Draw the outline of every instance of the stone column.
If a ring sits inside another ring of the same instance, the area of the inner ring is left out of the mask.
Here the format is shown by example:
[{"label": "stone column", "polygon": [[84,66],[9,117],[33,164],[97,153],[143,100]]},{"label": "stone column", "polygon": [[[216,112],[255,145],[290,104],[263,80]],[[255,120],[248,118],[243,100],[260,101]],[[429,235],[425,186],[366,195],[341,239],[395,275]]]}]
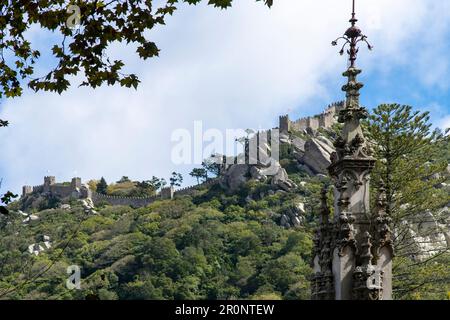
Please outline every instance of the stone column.
[{"label": "stone column", "polygon": [[[326,209],[326,194],[322,195],[321,223],[315,237],[314,264],[314,275],[312,283],[312,299],[359,300],[392,299],[392,249],[390,223],[390,218],[386,215],[384,190],[380,190],[377,206],[373,212],[370,209],[370,174],[375,164],[375,160],[371,155],[371,151],[364,137],[360,121],[368,116],[366,110],[359,105],[359,90],[364,86],[357,81],[356,77],[361,71],[351,66],[344,74],[348,79],[348,83],[342,88],[346,93],[346,107],[340,111],[338,121],[344,125],[341,135],[335,141],[336,152],[332,154],[332,163],[328,169],[334,183],[334,216],[332,222],[328,220],[329,213]],[[332,287],[327,287],[331,281]]]}]

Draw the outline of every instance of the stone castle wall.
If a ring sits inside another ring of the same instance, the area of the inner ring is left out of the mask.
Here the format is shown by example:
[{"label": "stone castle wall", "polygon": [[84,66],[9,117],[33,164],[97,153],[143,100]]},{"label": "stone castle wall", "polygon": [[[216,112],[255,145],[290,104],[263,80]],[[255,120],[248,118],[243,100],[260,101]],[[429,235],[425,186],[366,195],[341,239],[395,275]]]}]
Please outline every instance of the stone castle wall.
[{"label": "stone castle wall", "polygon": [[72,195],[72,192],[76,191],[70,186],[62,185],[52,185],[49,187],[49,191],[50,193],[63,198],[68,197]]},{"label": "stone castle wall", "polygon": [[129,206],[137,208],[146,206],[157,200],[161,198],[160,196],[144,197],[125,197],[106,195],[97,193],[93,191],[91,198],[95,205],[101,204],[102,203],[106,203],[113,206],[123,205],[124,206]]},{"label": "stone castle wall", "polygon": [[279,120],[279,124],[280,132],[298,131],[302,131],[308,128],[315,130],[322,128],[328,128],[337,122],[336,116],[338,115],[339,111],[343,109],[344,105],[343,101],[329,105],[324,112],[320,114],[315,116],[302,118],[295,121],[291,121],[288,115],[280,116]]},{"label": "stone castle wall", "polygon": [[[43,185],[33,186],[23,186],[22,193],[22,197],[32,194],[48,193],[56,195],[62,198],[74,197],[75,198],[85,198],[91,196],[94,203],[106,202],[112,205],[129,205],[135,207],[140,207],[145,206],[159,199],[170,199],[177,196],[192,195],[201,187],[208,186],[219,183],[219,178],[209,180],[201,184],[180,189],[176,191],[170,188],[163,189],[160,194],[150,197],[126,197],[103,195],[87,189],[82,186],[81,178],[73,178],[70,184],[66,184],[56,183],[55,176],[45,176]],[[310,117],[302,118],[292,122],[287,115],[279,117],[279,132],[302,131],[308,128],[316,130],[320,128],[328,128],[337,122],[336,116],[344,106],[344,102],[339,102],[330,105],[322,114]],[[252,137],[250,141],[251,145],[258,145],[258,141],[259,135],[269,135],[271,130],[262,131]],[[270,140],[268,136],[266,143],[270,145]]]},{"label": "stone castle wall", "polygon": [[135,207],[135,208],[147,206],[157,200],[162,199],[171,199],[176,196],[193,195],[201,187],[209,186],[214,184],[219,183],[219,178],[211,179],[201,184],[180,189],[175,191],[172,187],[163,188],[159,194],[149,197],[126,197],[101,194],[81,186],[81,178],[73,178],[70,185],[56,184],[54,177],[45,177],[44,185],[32,187],[33,186],[23,186],[23,192],[22,197],[32,194],[50,193],[62,198],[66,198],[70,197],[77,198],[85,198],[90,197],[95,205],[106,203],[113,206],[120,205]]},{"label": "stone castle wall", "polygon": [[43,185],[39,185],[37,186],[23,186],[22,192],[22,196],[36,192],[37,193],[41,193],[43,190]]},{"label": "stone castle wall", "polygon": [[63,184],[57,183],[55,177],[51,176],[45,176],[44,179],[44,184],[36,186],[23,186],[22,191],[22,195],[23,197],[29,194],[34,193],[51,193],[61,197],[67,197],[71,196],[73,192],[78,192],[81,187],[81,178],[73,178],[70,185]]},{"label": "stone castle wall", "polygon": [[215,178],[206,181],[198,185],[196,185],[180,189],[175,191],[174,196],[194,195],[197,190],[201,187],[204,187],[213,185],[219,183],[220,179],[221,178]]}]

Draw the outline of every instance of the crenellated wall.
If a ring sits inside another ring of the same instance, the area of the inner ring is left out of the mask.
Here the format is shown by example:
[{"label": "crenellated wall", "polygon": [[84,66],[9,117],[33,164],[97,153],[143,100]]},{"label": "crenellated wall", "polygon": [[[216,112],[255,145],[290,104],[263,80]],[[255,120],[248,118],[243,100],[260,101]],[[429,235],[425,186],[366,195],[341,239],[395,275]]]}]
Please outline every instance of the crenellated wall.
[{"label": "crenellated wall", "polygon": [[288,115],[280,116],[280,125],[279,123],[280,132],[298,131],[302,131],[309,128],[316,130],[320,128],[330,128],[333,124],[337,122],[337,116],[340,110],[342,110],[344,106],[344,101],[334,103],[328,106],[326,110],[322,113],[315,116],[302,118],[295,121],[291,121]]},{"label": "crenellated wall", "polygon": [[103,203],[107,203],[114,206],[119,205],[131,206],[136,208],[146,206],[159,199],[171,199],[176,196],[193,195],[198,188],[215,184],[219,182],[219,178],[211,179],[199,185],[183,188],[176,191],[171,187],[163,188],[159,194],[149,197],[126,197],[101,194],[90,190],[86,187],[82,186],[80,178],[73,178],[70,185],[60,184],[56,184],[54,177],[45,177],[44,185],[36,186],[23,186],[23,192],[22,197],[35,193],[50,193],[62,198],[74,197],[75,198],[86,198],[90,197],[95,204]]},{"label": "crenellated wall", "polygon": [[200,187],[204,187],[213,185],[219,183],[220,179],[221,178],[213,178],[215,179],[210,179],[202,183],[201,184],[183,188],[175,191],[174,194],[175,198],[177,196],[189,195],[193,195]]},{"label": "crenellated wall", "polygon": [[34,186],[23,186],[22,193],[22,198],[29,194],[36,193],[49,193],[54,194],[61,197],[67,197],[71,196],[73,192],[78,192],[81,187],[81,178],[76,177],[72,179],[70,185],[60,183],[56,183],[56,180],[54,176],[44,176],[44,185]]},{"label": "crenellated wall", "polygon": [[146,206],[157,200],[162,198],[158,195],[150,197],[125,197],[106,195],[97,193],[93,191],[91,198],[95,205],[104,202],[114,206],[118,205],[131,206],[137,208]]},{"label": "crenellated wall", "polygon": [[92,192],[92,199],[95,204],[105,202],[111,205],[122,205],[135,207],[135,208],[147,206],[157,200],[162,199],[171,199],[178,196],[192,195],[201,187],[210,186],[219,183],[219,178],[215,178],[198,185],[187,187],[174,191],[172,187],[168,187],[163,189],[159,194],[151,197],[130,197],[112,196],[108,195],[100,194],[96,192]]},{"label": "crenellated wall", "polygon": [[32,192],[43,192],[44,185],[40,185],[36,186],[33,186],[32,188]]}]

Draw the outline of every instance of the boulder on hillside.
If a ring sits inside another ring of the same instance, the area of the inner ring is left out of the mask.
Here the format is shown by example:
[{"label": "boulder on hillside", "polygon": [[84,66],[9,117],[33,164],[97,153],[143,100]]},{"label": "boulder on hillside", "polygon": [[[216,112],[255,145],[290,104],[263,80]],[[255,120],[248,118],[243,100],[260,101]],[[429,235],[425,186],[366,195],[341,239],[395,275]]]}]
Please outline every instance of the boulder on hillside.
[{"label": "boulder on hillside", "polygon": [[409,252],[408,253],[410,257],[418,261],[423,261],[450,248],[450,219],[449,209],[446,207],[434,214],[429,211],[412,216],[402,221],[400,230],[394,230],[397,234],[401,232],[403,241],[405,241],[405,246]]},{"label": "boulder on hillside", "polygon": [[90,214],[97,214],[97,213],[94,209],[95,207],[93,202],[91,198],[88,198],[80,200],[82,206],[85,212],[85,213]]},{"label": "boulder on hillside", "polygon": [[65,210],[70,210],[71,208],[70,204],[61,204],[60,207],[60,209]]},{"label": "boulder on hillside", "polygon": [[299,137],[293,137],[292,140],[292,145],[293,145],[295,150],[300,152],[304,154],[305,148],[306,141],[303,139]]},{"label": "boulder on hillside", "polygon": [[250,169],[250,174],[253,180],[254,179],[260,181],[264,181],[268,178],[267,177],[263,172],[263,170],[255,166],[251,166]]},{"label": "boulder on hillside", "polygon": [[299,203],[288,207],[283,212],[280,220],[280,224],[282,227],[289,228],[295,227],[301,225],[304,221],[304,217],[306,213],[304,206],[304,203]]},{"label": "boulder on hillside", "polygon": [[334,150],[334,147],[333,142],[324,136],[320,136],[322,135],[318,136],[317,135],[316,139],[321,145],[325,144],[328,147]]},{"label": "boulder on hillside", "polygon": [[305,147],[305,154],[303,155],[302,162],[305,164],[316,173],[327,174],[327,169],[331,164],[330,156],[335,150],[327,143],[322,140],[324,139],[319,140],[318,138],[312,138],[306,142]]},{"label": "boulder on hillside", "polygon": [[232,192],[238,190],[240,186],[252,179],[260,181],[265,181],[270,178],[271,185],[275,186],[284,191],[290,191],[297,186],[291,181],[285,169],[281,167],[280,162],[272,160],[271,165],[268,166],[258,165],[238,164],[232,165],[225,171],[221,179],[220,183],[222,187]]},{"label": "boulder on hillside", "polygon": [[289,179],[289,177],[285,169],[280,167],[280,168],[276,174],[272,177],[271,184],[277,186],[281,189],[285,191],[290,191],[295,188],[297,187],[293,181]]},{"label": "boulder on hillside", "polygon": [[248,181],[250,177],[250,165],[244,164],[236,164],[230,166],[224,174],[221,181],[221,185],[226,189],[231,191],[235,191],[242,185]]},{"label": "boulder on hillside", "polygon": [[280,143],[282,143],[291,144],[291,140],[290,139],[289,134],[282,132],[281,134],[280,132],[279,139]]}]

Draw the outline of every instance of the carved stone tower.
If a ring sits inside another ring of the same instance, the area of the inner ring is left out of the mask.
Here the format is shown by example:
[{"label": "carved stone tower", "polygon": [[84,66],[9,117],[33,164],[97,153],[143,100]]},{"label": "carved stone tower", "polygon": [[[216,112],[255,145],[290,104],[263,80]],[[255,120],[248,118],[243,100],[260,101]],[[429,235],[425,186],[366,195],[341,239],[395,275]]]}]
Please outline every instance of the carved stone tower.
[{"label": "carved stone tower", "polygon": [[345,42],[340,52],[344,54],[344,49],[348,44],[349,68],[342,74],[348,79],[342,90],[347,93],[345,106],[339,113],[338,121],[344,125],[341,134],[335,141],[336,152],[331,155],[332,163],[328,169],[334,183],[334,217],[330,217],[330,211],[327,205],[327,191],[323,189],[320,225],[316,233],[313,257],[314,275],[312,281],[312,299],[325,300],[388,300],[392,298],[392,258],[393,254],[391,241],[390,220],[386,213],[385,192],[381,188],[375,210],[370,211],[370,174],[375,164],[361,127],[360,120],[367,117],[367,111],[359,103],[360,90],[364,85],[356,80],[361,71],[355,67],[359,42],[364,42],[372,49],[366,37],[356,25],[355,10],[355,1],[353,0],[353,9],[350,28],[346,31],[344,36],[332,42],[335,46],[341,38]]}]

